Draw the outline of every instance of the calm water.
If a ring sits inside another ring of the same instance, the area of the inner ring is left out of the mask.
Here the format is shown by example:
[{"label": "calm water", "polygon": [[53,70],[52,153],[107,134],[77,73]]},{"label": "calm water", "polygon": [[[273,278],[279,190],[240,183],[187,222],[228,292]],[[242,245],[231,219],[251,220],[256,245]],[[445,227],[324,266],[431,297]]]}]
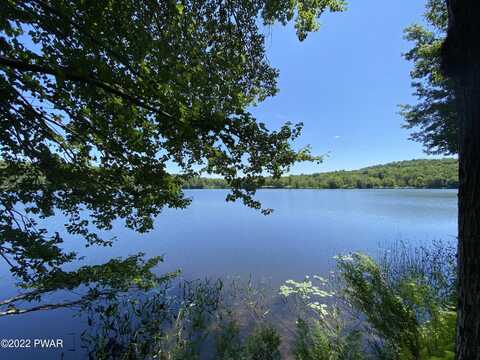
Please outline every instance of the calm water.
[{"label": "calm water", "polygon": [[[454,243],[457,229],[456,219],[457,203],[456,191],[452,190],[264,190],[257,193],[264,206],[276,209],[273,214],[266,217],[254,210],[246,208],[240,204],[225,203],[226,190],[191,190],[186,194],[194,199],[192,204],[187,210],[167,210],[157,219],[155,230],[148,234],[140,235],[123,229],[120,222],[111,233],[119,238],[113,248],[92,249],[87,251],[81,247],[81,241],[72,241],[67,245],[87,256],[84,263],[98,263],[112,256],[124,256],[141,251],[150,256],[165,254],[165,263],[159,267],[159,272],[182,269],[184,278],[196,278],[238,275],[249,276],[277,285],[287,278],[302,279],[307,274],[322,274],[331,269],[333,255],[353,251],[364,251],[373,255],[393,241],[401,240],[416,244],[427,243],[438,239]],[[0,318],[0,338],[62,338],[65,342],[65,359],[82,359],[79,349],[79,335],[84,324],[77,319],[72,319],[70,312],[60,310],[21,316]],[[38,349],[33,352],[27,350],[7,351],[0,349],[0,359],[59,358],[59,352]],[[14,293],[13,283],[3,267],[0,271],[0,287],[3,298]],[[50,229],[62,232],[63,220],[59,217],[47,224]],[[69,353],[68,348],[78,349]]]}]

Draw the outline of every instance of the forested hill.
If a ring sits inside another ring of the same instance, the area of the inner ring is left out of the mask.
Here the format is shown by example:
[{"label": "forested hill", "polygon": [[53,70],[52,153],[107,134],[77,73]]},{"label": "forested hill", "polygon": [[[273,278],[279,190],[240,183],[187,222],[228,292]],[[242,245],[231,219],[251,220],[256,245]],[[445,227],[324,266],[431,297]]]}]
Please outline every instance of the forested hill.
[{"label": "forested hill", "polygon": [[[314,188],[327,189],[350,188],[389,188],[402,187],[425,188],[458,188],[458,163],[456,159],[447,158],[435,160],[414,160],[395,162],[363,168],[358,170],[329,172],[306,175],[296,175],[286,176],[279,179],[266,178],[265,187],[280,188]],[[196,178],[185,184],[185,188],[226,188],[226,183],[223,179],[201,178]]]}]

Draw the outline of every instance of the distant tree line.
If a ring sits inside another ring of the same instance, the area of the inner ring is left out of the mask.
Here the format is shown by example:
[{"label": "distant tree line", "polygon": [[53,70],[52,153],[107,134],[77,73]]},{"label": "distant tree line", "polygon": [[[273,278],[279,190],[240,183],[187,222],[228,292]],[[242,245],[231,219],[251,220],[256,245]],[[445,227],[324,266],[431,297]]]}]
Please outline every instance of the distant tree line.
[{"label": "distant tree line", "polygon": [[[281,177],[277,179],[270,177],[265,178],[264,187],[271,188],[307,188],[330,189],[343,189],[396,188],[458,188],[458,160],[451,158],[446,159],[424,160],[414,160],[395,162],[349,171],[339,171],[301,175],[293,175]],[[208,178],[198,177],[184,183],[184,188],[195,189],[204,189],[227,188],[227,182],[220,178]]]}]

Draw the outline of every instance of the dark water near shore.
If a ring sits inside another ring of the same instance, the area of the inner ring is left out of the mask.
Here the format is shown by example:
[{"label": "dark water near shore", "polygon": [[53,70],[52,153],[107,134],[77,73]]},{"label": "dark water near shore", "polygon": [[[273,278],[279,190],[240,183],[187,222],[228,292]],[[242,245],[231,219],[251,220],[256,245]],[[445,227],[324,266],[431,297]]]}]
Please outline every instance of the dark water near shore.
[{"label": "dark water near shore", "polygon": [[[166,210],[156,221],[155,231],[142,235],[126,230],[119,223],[111,232],[119,238],[112,248],[98,248],[85,250],[80,240],[68,243],[69,248],[77,250],[87,256],[83,263],[100,263],[111,257],[124,256],[142,251],[148,256],[165,255],[165,262],[158,268],[159,273],[182,268],[184,278],[193,278],[237,276],[251,276],[255,279],[264,280],[275,286],[287,279],[301,279],[308,274],[323,274],[333,267],[332,257],[340,252],[363,251],[375,255],[382,248],[387,248],[392,242],[400,240],[413,244],[423,244],[438,240],[455,243],[457,227],[456,219],[457,205],[456,190],[278,190],[260,190],[258,197],[265,207],[275,208],[274,214],[266,217],[240,204],[225,203],[226,190],[189,190],[186,194],[194,199],[192,204],[187,210]],[[0,339],[7,338],[59,338],[64,339],[64,359],[81,359],[79,336],[85,324],[68,311],[58,310],[47,312],[0,318]],[[60,351],[34,349],[12,350],[0,349],[0,359],[60,359]],[[0,270],[0,287],[3,299],[15,293],[14,285],[2,263]],[[47,223],[50,230],[62,231],[63,220],[59,217]]]}]

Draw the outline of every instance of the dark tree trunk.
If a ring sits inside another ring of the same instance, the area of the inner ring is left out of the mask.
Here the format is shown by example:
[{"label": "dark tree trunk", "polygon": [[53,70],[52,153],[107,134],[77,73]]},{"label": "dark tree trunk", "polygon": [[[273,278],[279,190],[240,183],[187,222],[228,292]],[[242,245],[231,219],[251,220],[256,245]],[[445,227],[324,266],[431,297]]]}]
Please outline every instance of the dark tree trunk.
[{"label": "dark tree trunk", "polygon": [[457,359],[480,359],[480,69],[476,69],[474,84],[461,88],[457,93],[460,109],[460,119],[462,123],[461,132],[461,139],[459,157],[459,208],[458,263],[458,299],[457,342]]},{"label": "dark tree trunk", "polygon": [[456,96],[458,104],[459,148],[459,209],[458,224],[459,228],[458,239],[458,297],[456,355],[457,360],[480,360],[480,0],[447,0],[449,15],[449,25],[447,38],[444,44],[442,53],[444,73],[454,80],[456,88]]}]

